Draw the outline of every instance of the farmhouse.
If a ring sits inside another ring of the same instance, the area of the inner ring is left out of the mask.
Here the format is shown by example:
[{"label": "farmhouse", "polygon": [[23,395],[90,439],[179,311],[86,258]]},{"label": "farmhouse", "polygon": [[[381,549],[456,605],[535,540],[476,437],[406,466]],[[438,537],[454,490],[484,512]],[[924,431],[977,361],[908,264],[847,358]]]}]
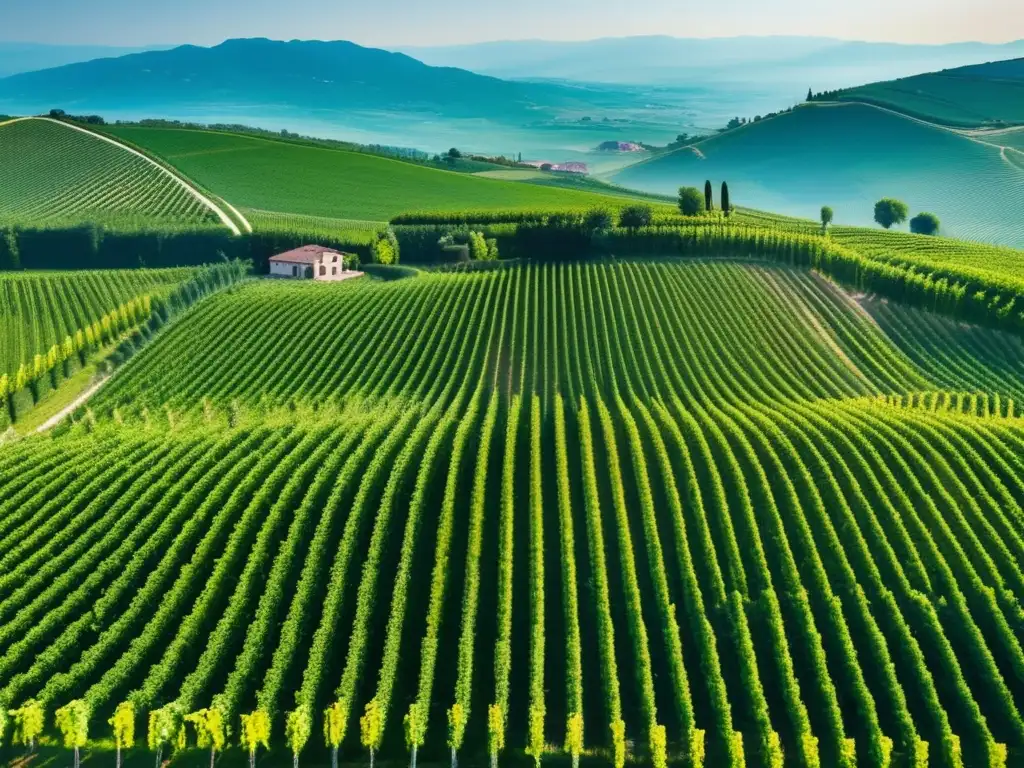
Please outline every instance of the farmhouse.
[{"label": "farmhouse", "polygon": [[352,272],[346,272],[345,261],[346,254],[323,246],[313,245],[307,245],[273,256],[269,259],[270,275],[279,277],[322,280],[337,280],[352,276]]}]

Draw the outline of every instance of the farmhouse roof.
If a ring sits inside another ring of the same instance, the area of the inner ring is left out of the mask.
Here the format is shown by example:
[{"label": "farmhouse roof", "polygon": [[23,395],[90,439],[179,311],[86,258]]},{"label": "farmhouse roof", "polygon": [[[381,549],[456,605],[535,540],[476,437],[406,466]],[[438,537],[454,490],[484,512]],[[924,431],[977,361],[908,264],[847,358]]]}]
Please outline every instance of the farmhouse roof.
[{"label": "farmhouse roof", "polygon": [[338,254],[341,253],[331,248],[317,245],[305,245],[300,247],[271,257],[270,261],[289,263],[312,264],[318,262],[324,253]]}]

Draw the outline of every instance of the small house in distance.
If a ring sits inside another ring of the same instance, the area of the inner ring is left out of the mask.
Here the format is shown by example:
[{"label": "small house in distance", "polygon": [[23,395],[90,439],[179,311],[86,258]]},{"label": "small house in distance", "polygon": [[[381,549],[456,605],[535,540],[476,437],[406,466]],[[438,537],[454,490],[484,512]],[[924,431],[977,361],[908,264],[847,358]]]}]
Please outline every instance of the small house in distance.
[{"label": "small house in distance", "polygon": [[360,275],[361,273],[346,269],[345,260],[346,254],[327,247],[315,245],[306,245],[274,256],[269,259],[269,272],[271,276],[289,278],[323,280],[321,281],[341,280]]}]

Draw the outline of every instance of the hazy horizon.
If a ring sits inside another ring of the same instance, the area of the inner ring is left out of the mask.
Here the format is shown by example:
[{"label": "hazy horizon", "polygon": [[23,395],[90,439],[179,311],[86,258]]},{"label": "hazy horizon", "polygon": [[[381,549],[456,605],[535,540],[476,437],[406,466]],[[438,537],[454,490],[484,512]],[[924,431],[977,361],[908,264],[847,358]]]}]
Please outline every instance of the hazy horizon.
[{"label": "hazy horizon", "polygon": [[390,50],[404,48],[465,47],[494,44],[516,44],[520,43],[559,44],[587,43],[618,40],[635,39],[718,40],[755,39],[763,40],[778,39],[816,39],[847,43],[885,44],[915,46],[938,46],[979,45],[1002,46],[1024,41],[1024,37],[1013,37],[1002,40],[960,39],[941,42],[911,42],[889,39],[871,39],[838,35],[754,34],[715,35],[677,35],[653,32],[648,34],[612,35],[576,39],[551,37],[490,38],[457,43],[418,44],[406,43],[373,43],[345,37],[285,37],[270,35],[232,35],[210,42],[172,41],[152,42],[130,45],[128,41],[109,43],[100,43],[87,41],[55,42],[27,39],[8,39],[0,36],[0,43],[9,45],[127,49],[168,49],[185,45],[212,47],[233,39],[260,38],[283,41],[351,42],[361,46]]},{"label": "hazy horizon", "polygon": [[492,3],[482,8],[473,0],[444,0],[439,4],[414,4],[404,0],[379,0],[370,6],[348,0],[293,0],[286,9],[271,0],[182,0],[172,6],[143,5],[130,0],[98,0],[84,5],[76,0],[9,0],[2,12],[1,42],[59,45],[152,46],[191,44],[208,46],[236,37],[348,40],[376,48],[427,47],[520,41],[579,42],[612,37],[662,36],[709,39],[739,37],[822,37],[848,41],[938,45],[954,43],[1002,44],[1024,38],[1024,15],[1014,13],[1016,0],[979,0],[969,5],[958,1],[908,0],[894,9],[887,0],[865,0],[854,7],[821,4],[813,0],[780,0],[771,4],[752,0],[723,0],[712,7],[702,3],[648,0],[641,15],[629,6],[591,0],[525,0]]}]

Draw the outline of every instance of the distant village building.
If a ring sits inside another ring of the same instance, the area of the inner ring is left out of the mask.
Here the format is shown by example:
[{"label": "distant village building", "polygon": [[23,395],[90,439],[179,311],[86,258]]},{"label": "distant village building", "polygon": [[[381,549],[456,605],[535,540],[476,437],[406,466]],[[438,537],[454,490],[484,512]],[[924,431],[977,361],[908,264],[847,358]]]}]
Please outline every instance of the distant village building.
[{"label": "distant village building", "polygon": [[634,142],[612,141],[607,141],[600,144],[598,148],[601,151],[632,152],[641,152],[645,151],[643,146]]},{"label": "distant village building", "polygon": [[269,262],[271,276],[300,279],[328,280],[340,280],[360,274],[346,269],[345,260],[346,254],[327,247],[315,245],[307,245],[270,257]]},{"label": "distant village building", "polygon": [[545,161],[524,161],[521,165],[527,165],[541,170],[582,175],[587,175],[589,171],[587,164],[582,162],[569,162],[558,164]]}]

